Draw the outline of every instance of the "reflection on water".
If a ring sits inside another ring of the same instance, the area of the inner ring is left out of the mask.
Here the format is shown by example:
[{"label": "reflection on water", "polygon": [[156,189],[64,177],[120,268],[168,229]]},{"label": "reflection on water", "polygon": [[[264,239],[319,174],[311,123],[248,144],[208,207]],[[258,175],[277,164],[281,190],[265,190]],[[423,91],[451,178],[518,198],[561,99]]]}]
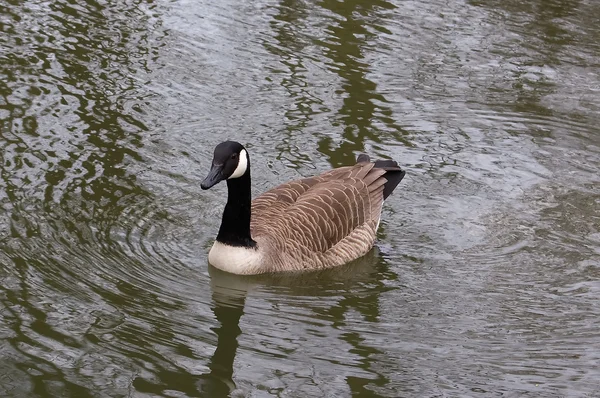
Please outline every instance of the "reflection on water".
[{"label": "reflection on water", "polygon": [[[281,357],[273,351],[272,346],[286,344],[272,338],[276,336],[291,341],[300,339],[294,335],[298,330],[298,319],[304,321],[315,347],[305,347],[317,351],[323,347],[319,340],[326,337],[312,327],[319,324],[327,324],[335,330],[347,327],[346,319],[356,312],[368,323],[376,322],[380,316],[379,307],[379,295],[398,288],[389,286],[397,277],[374,249],[364,257],[340,268],[305,274],[299,273],[245,277],[230,274],[211,268],[211,288],[213,292],[214,312],[221,324],[218,344],[210,363],[221,365],[217,367],[210,366],[212,375],[231,376],[236,346],[235,338],[240,334],[238,322],[245,306],[248,317],[264,311],[261,304],[245,303],[247,295],[261,297],[279,308],[280,315],[275,322],[264,321],[256,326],[256,333],[252,334],[253,344],[241,348],[251,351],[251,355],[256,358],[262,355],[273,356],[275,361]],[[353,394],[369,393],[364,387],[369,384],[384,385],[389,381],[387,376],[371,365],[386,354],[376,347],[369,345],[359,333],[349,332],[339,334],[340,343],[353,348],[344,355],[357,369],[346,378],[345,384]],[[301,369],[305,366],[318,368],[322,366],[326,373],[332,372],[327,367],[340,365],[339,353],[332,348],[331,352],[321,352],[318,357],[326,363],[319,366],[306,363],[307,358],[297,358],[295,366]],[[309,394],[321,394],[325,392],[324,386],[297,386],[295,391]],[[296,349],[288,347],[290,356],[295,354]],[[286,297],[286,302],[279,302],[278,297]],[[284,387],[271,387],[275,392]],[[271,381],[264,386],[278,383]]]},{"label": "reflection on water", "polygon": [[[342,143],[334,142],[330,136],[325,135],[319,143],[319,150],[328,155],[331,165],[336,166],[352,164],[354,153],[366,151],[365,143],[368,139],[376,145],[389,134],[394,141],[407,145],[409,141],[403,140],[401,127],[396,124],[392,110],[385,104],[389,102],[377,89],[377,84],[368,78],[370,57],[366,52],[375,52],[378,35],[391,33],[385,28],[386,10],[397,8],[390,3],[383,1],[369,3],[361,1],[344,2],[343,7],[336,1],[324,1],[321,6],[339,15],[334,24],[326,27],[328,38],[318,43],[323,47],[324,56],[332,61],[327,63],[329,68],[341,77],[342,83],[337,92],[343,99],[343,105],[338,111],[338,122],[343,128]],[[341,159],[334,158],[335,154]]]},{"label": "reflection on water", "polygon": [[[598,140],[600,9],[593,1],[387,1],[303,2],[286,0],[251,3],[190,1],[48,2],[33,0],[0,4],[0,354],[0,396],[39,396],[284,396],[595,396],[600,394],[597,341],[600,246],[600,144]],[[397,159],[409,170],[402,189],[387,200],[377,247],[363,258],[344,267],[319,273],[241,277],[222,273],[206,265],[206,254],[219,226],[224,190],[200,191],[199,182],[208,167],[214,145],[226,137],[249,144],[255,172],[255,193],[287,180],[353,162],[358,152]]]}]

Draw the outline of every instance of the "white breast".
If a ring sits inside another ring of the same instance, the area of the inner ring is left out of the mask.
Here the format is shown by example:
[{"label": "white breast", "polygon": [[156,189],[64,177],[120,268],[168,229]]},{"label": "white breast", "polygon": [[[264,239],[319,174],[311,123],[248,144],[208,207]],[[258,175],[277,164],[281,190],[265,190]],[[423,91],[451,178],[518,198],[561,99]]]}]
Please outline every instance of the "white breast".
[{"label": "white breast", "polygon": [[257,269],[261,267],[262,255],[259,250],[252,248],[247,248],[227,245],[217,241],[215,241],[209,253],[208,258],[209,263],[215,267],[230,273],[239,274],[253,274],[257,273]]}]

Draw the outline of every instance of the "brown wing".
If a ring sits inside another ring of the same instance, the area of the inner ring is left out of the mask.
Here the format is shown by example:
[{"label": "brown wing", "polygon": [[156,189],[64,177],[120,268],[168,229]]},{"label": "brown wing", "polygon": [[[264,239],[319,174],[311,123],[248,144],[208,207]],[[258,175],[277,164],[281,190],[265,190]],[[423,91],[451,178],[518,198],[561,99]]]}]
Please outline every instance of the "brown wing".
[{"label": "brown wing", "polygon": [[[344,167],[329,171],[317,176],[292,181],[280,185],[262,194],[253,200],[252,205],[252,221],[261,220],[260,224],[264,224],[272,220],[274,221],[284,213],[288,207],[296,202],[300,196],[307,192],[312,187],[319,183],[329,180],[333,176],[338,175],[346,175],[348,170],[352,167]],[[257,223],[253,223],[253,228],[256,224]]]},{"label": "brown wing", "polygon": [[[268,235],[276,237],[276,241],[283,242],[279,247],[292,247],[300,253],[315,252],[324,253],[351,236],[353,232],[366,224],[375,225],[380,215],[383,198],[383,187],[386,181],[383,177],[384,170],[373,168],[373,163],[360,163],[353,166],[334,169],[318,176],[290,182],[277,187],[265,193],[254,200],[252,206],[252,236]],[[375,230],[372,226],[368,230]]]}]

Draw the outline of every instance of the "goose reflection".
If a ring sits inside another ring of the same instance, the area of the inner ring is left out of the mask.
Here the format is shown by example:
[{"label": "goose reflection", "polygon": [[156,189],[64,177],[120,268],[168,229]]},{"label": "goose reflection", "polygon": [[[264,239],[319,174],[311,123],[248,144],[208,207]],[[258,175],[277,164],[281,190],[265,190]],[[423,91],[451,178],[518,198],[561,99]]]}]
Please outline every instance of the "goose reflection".
[{"label": "goose reflection", "polygon": [[209,373],[203,376],[199,387],[202,392],[212,397],[226,396],[236,388],[233,380],[233,370],[235,358],[238,347],[238,336],[242,333],[239,324],[244,311],[247,289],[243,284],[236,286],[236,280],[231,283],[226,282],[226,275],[218,275],[226,273],[209,266],[211,278],[212,302],[212,311],[220,325],[213,329],[218,339],[216,348],[208,363]]},{"label": "goose reflection", "polygon": [[[273,292],[269,300],[276,294],[278,302],[284,303],[299,298],[310,298],[307,308],[315,317],[327,317],[334,328],[343,327],[345,318],[349,312],[359,312],[368,323],[379,316],[379,295],[387,290],[385,281],[397,278],[396,274],[390,271],[385,261],[380,255],[378,249],[374,248],[367,255],[344,266],[331,269],[305,273],[285,273],[244,276],[230,274],[209,266],[213,304],[213,312],[220,325],[214,329],[218,339],[217,347],[208,363],[210,372],[203,376],[199,389],[210,396],[225,396],[231,393],[240,392],[234,381],[234,364],[240,343],[238,339],[242,334],[240,321],[245,312],[246,297],[262,296],[266,291]],[[366,346],[363,338],[355,333],[342,333],[341,339],[352,346],[351,352],[361,356],[358,362],[361,369],[371,376],[363,378],[350,375],[345,379],[349,389],[355,393],[365,392],[364,386],[372,382],[379,385],[387,383],[387,378],[371,369],[372,355],[383,354],[375,348]],[[246,315],[250,324],[255,324],[252,319],[256,316],[249,308]],[[329,302],[335,296],[333,305],[322,305],[326,298]],[[308,343],[317,346],[323,343],[316,340]],[[253,351],[257,347],[242,348],[243,351]],[[278,314],[270,314],[274,318],[278,318]]]}]

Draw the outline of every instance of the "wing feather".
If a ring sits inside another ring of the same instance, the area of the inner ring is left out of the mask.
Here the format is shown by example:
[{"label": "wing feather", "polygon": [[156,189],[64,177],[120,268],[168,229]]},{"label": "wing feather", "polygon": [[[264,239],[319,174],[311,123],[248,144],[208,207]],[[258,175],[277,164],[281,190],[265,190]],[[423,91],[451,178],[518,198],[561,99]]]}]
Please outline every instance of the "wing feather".
[{"label": "wing feather", "polygon": [[357,251],[362,253],[366,246],[370,247],[375,237],[375,228],[380,215],[383,198],[383,187],[387,180],[383,177],[385,171],[374,167],[374,163],[361,163],[332,170],[317,176],[289,182],[281,185],[257,197],[252,204],[252,236],[271,236],[275,249],[292,251],[306,255],[317,253],[335,255],[357,255]]}]

